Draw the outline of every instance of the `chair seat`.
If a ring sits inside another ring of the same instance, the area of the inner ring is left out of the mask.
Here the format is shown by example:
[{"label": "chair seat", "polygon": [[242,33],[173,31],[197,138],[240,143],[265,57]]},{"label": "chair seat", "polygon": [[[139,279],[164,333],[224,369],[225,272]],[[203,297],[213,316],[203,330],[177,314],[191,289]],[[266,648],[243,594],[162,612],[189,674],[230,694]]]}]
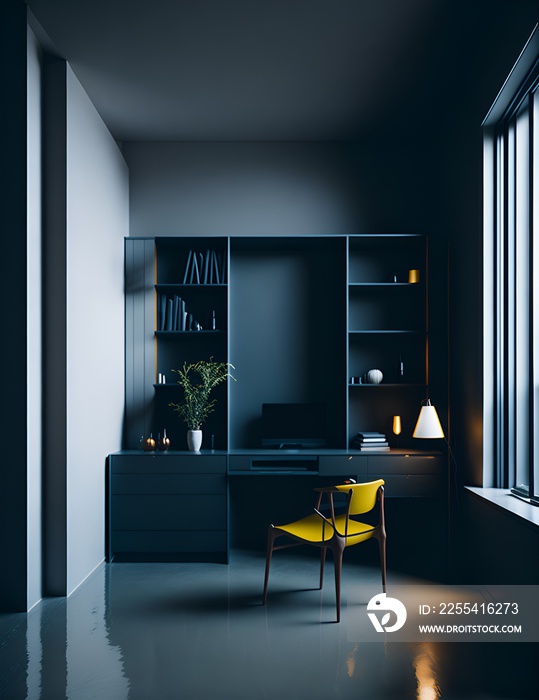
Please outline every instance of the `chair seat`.
[{"label": "chair seat", "polygon": [[[299,539],[312,543],[328,542],[333,536],[333,528],[331,524],[324,521],[320,516],[314,514],[288,524],[275,526],[275,529]],[[345,542],[345,546],[350,546],[366,540],[372,537],[373,531],[372,525],[356,521],[350,518],[348,521],[348,535]],[[338,534],[344,536],[346,521],[346,516],[342,515],[335,518],[336,525]]]}]

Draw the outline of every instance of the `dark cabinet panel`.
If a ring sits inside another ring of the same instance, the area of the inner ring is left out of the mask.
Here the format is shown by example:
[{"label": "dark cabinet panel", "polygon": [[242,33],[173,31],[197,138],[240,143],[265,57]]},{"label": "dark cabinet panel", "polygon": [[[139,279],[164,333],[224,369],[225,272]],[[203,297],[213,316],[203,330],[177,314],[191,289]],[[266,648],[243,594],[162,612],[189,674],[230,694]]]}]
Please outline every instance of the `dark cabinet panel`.
[{"label": "dark cabinet panel", "polygon": [[446,463],[441,455],[403,454],[397,454],[390,452],[386,454],[327,456],[320,457],[320,475],[353,478],[358,482],[365,482],[377,479],[384,479],[386,496],[390,498],[399,497],[420,497],[437,498],[443,494],[444,482],[444,467]]},{"label": "dark cabinet panel", "polygon": [[227,469],[227,454],[218,455],[199,453],[186,453],[182,455],[177,455],[170,453],[145,453],[141,450],[132,454],[122,455],[112,455],[113,473],[145,473],[149,474],[182,473],[186,474],[217,473],[225,474]]},{"label": "dark cabinet panel", "polygon": [[175,553],[187,555],[194,554],[214,553],[226,551],[227,531],[204,531],[194,532],[172,531],[115,531],[112,536],[112,546],[115,554],[129,553],[146,554],[152,553],[154,555]]},{"label": "dark cabinet panel", "polygon": [[134,452],[111,455],[109,469],[109,524],[108,557],[109,561],[119,554],[124,562],[132,559],[153,561],[166,560],[200,560],[217,558],[226,562],[228,555],[228,527],[227,454],[160,454]]},{"label": "dark cabinet panel", "polygon": [[154,378],[153,338],[154,322],[154,274],[155,242],[151,239],[129,239],[125,241],[125,382],[125,446],[137,447],[141,436],[148,436],[152,429],[150,418],[155,393],[152,385]]},{"label": "dark cabinet panel", "polygon": [[341,475],[352,475],[367,474],[367,464],[368,456],[362,455],[333,455],[331,456],[324,456],[320,457],[319,472],[321,476]]},{"label": "dark cabinet panel", "polygon": [[118,494],[113,497],[114,504],[111,520],[112,530],[209,530],[224,529],[226,522],[226,496],[220,495],[132,495]]},{"label": "dark cabinet panel", "polygon": [[178,494],[226,494],[226,475],[206,474],[113,474],[111,478],[111,494],[134,494],[155,495]]},{"label": "dark cabinet panel", "polygon": [[387,498],[397,497],[404,498],[409,497],[434,498],[443,496],[443,491],[445,486],[444,480],[441,476],[427,475],[398,475],[388,474],[379,476],[385,480],[385,494]]},{"label": "dark cabinet panel", "polygon": [[410,475],[433,474],[441,474],[443,469],[443,461],[440,456],[432,455],[419,455],[415,454],[405,455],[389,455],[370,455],[368,465],[368,473],[374,475],[399,474]]}]

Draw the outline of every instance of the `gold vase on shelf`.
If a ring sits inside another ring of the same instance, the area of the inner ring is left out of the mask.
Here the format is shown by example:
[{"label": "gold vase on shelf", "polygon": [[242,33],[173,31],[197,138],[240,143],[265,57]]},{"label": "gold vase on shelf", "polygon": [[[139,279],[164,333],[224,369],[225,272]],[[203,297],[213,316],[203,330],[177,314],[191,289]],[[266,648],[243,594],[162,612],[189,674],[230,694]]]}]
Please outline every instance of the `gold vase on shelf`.
[{"label": "gold vase on shelf", "polygon": [[167,436],[165,428],[163,431],[163,437],[159,436],[158,443],[157,441],[157,446],[160,451],[167,451],[170,447],[170,440]]},{"label": "gold vase on shelf", "polygon": [[154,451],[156,448],[156,442],[154,438],[153,439],[153,434],[150,434],[150,436],[142,441],[142,449],[145,451]]}]

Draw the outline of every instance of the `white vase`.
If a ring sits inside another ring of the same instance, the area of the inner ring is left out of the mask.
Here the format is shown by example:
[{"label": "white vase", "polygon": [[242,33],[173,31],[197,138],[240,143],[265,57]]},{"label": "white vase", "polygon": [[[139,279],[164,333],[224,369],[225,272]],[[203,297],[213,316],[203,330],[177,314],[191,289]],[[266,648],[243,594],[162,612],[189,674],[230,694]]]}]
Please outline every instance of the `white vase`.
[{"label": "white vase", "polygon": [[200,451],[201,446],[202,442],[202,430],[188,430],[187,435],[187,439],[188,449],[191,451],[196,451],[196,452]]}]

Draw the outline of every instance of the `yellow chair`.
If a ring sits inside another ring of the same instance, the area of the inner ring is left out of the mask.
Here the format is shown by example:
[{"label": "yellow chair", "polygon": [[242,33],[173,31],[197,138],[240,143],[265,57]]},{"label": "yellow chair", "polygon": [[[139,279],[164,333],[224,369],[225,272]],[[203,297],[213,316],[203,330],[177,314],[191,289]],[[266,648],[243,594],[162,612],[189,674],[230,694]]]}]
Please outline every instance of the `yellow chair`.
[{"label": "yellow chair", "polygon": [[[313,545],[321,548],[321,560],[319,589],[323,586],[324,565],[327,548],[332,550],[334,558],[337,622],[340,621],[341,583],[342,562],[344,549],[372,538],[378,539],[381,567],[383,591],[386,592],[386,538],[384,508],[384,481],[380,479],[369,483],[346,483],[335,486],[315,489],[319,494],[316,507],[313,514],[285,525],[276,526],[270,525],[268,532],[267,553],[264,585],[263,604],[266,605],[270,566],[273,551],[303,544]],[[354,517],[367,513],[375,508],[377,500],[379,504],[379,520],[376,526],[361,522]],[[345,511],[336,515],[333,494],[343,493],[347,494]],[[325,517],[320,511],[323,495],[328,495],[330,512],[330,518]],[[292,543],[274,546],[275,539],[283,535],[296,541]]]}]

